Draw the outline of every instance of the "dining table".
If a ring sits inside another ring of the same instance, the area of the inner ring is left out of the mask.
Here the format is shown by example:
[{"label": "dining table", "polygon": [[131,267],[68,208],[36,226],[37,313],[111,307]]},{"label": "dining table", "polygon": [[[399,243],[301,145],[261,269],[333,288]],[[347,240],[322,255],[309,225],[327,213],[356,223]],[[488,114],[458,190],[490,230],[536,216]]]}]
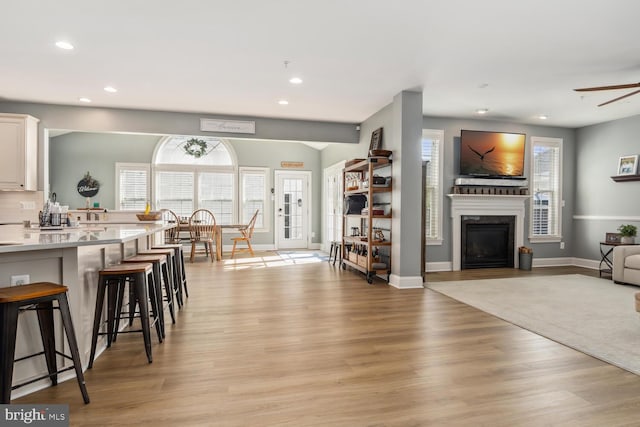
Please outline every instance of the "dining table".
[{"label": "dining table", "polygon": [[[248,226],[245,224],[216,224],[215,229],[216,260],[222,260],[222,238],[223,230],[239,230]],[[178,227],[178,233],[189,232],[189,223],[181,221]]]}]

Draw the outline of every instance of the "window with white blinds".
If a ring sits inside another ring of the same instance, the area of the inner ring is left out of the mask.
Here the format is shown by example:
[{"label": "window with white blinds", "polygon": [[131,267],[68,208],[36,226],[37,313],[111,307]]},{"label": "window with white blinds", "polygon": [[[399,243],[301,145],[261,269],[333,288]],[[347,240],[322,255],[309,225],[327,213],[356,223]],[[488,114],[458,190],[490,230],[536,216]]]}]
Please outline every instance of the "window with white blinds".
[{"label": "window with white blinds", "polygon": [[144,211],[147,203],[150,199],[150,164],[128,163],[116,163],[115,167],[116,185],[116,201],[115,205],[117,210],[131,210]]},{"label": "window with white blinds", "polygon": [[214,172],[198,172],[198,192],[199,208],[203,208],[212,211],[216,219],[216,224],[234,224],[234,211],[233,207],[235,198],[233,196],[235,192],[234,185],[234,177],[233,173]]},{"label": "window with white blinds", "polygon": [[442,143],[444,134],[442,130],[423,129],[422,138],[422,159],[425,164],[426,169],[425,180],[423,187],[425,207],[425,231],[427,244],[442,244],[442,200],[443,196],[442,191]]},{"label": "window with white blinds", "polygon": [[176,213],[179,217],[189,217],[194,210],[194,172],[182,171],[157,171],[155,177],[155,209],[170,209]]},{"label": "window with white blinds", "polygon": [[532,201],[530,205],[530,239],[542,241],[561,239],[562,171],[562,139],[539,137],[531,137],[531,164],[532,168],[531,177]]},{"label": "window with white blinds", "polygon": [[239,169],[240,183],[241,199],[240,206],[240,222],[246,225],[258,209],[258,215],[256,220],[255,229],[267,230],[267,220],[268,216],[267,207],[268,175],[269,168],[253,168],[243,167]]}]

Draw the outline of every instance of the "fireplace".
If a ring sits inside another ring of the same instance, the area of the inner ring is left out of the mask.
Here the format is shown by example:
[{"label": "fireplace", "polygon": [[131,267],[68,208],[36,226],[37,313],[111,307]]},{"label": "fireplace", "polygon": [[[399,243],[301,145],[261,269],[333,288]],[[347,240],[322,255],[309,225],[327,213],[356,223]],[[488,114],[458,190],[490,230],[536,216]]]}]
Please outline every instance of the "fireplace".
[{"label": "fireplace", "polygon": [[462,216],[510,216],[515,218],[514,235],[514,241],[512,253],[513,264],[514,268],[518,267],[517,247],[524,245],[525,201],[531,198],[526,195],[505,195],[489,194],[485,195],[477,194],[449,194],[448,196],[451,200],[451,228],[452,226],[451,253],[452,258],[451,267],[452,271],[461,271],[462,238]]},{"label": "fireplace", "polygon": [[485,268],[514,267],[514,240],[515,216],[472,216],[466,215],[461,217],[461,269]]}]

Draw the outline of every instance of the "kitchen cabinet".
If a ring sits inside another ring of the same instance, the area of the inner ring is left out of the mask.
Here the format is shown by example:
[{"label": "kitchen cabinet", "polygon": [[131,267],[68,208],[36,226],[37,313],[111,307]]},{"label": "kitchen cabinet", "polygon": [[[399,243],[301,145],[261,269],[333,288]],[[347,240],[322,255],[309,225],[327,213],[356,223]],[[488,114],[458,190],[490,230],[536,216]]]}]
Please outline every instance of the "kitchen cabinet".
[{"label": "kitchen cabinet", "polygon": [[0,157],[0,190],[26,190],[33,191],[37,190],[38,146],[38,126],[39,120],[29,115],[0,113],[0,146],[3,153]]},{"label": "kitchen cabinet", "polygon": [[350,267],[365,274],[368,283],[372,284],[374,276],[386,276],[388,282],[391,269],[391,221],[392,217],[391,206],[391,160],[386,157],[370,157],[366,159],[358,159],[348,162],[343,172],[345,208],[343,216],[342,268]]}]

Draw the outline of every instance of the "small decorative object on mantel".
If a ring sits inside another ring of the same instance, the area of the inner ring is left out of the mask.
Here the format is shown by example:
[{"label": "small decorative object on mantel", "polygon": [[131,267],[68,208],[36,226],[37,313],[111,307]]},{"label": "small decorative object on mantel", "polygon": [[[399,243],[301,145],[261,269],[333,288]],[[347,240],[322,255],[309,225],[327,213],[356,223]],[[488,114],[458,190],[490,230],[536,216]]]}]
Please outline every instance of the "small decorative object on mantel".
[{"label": "small decorative object on mantel", "polygon": [[84,197],[89,198],[95,196],[98,192],[100,187],[100,183],[90,175],[90,172],[87,172],[83,178],[79,181],[77,185],[77,189],[78,193]]},{"label": "small decorative object on mantel", "polygon": [[625,244],[635,244],[635,238],[637,234],[637,226],[630,224],[624,224],[620,226],[619,225],[618,230],[621,236],[620,243]]}]

